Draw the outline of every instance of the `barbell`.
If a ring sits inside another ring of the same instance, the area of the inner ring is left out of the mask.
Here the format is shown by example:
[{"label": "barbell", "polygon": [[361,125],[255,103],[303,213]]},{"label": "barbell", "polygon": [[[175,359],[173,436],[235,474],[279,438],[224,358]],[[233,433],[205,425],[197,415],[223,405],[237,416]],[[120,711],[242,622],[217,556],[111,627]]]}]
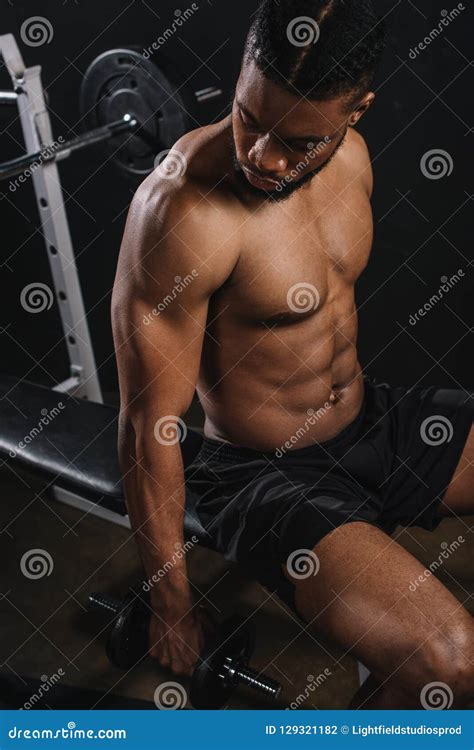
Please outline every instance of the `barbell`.
[{"label": "barbell", "polygon": [[[132,176],[144,176],[153,170],[157,154],[169,150],[176,141],[193,126],[193,119],[187,110],[222,95],[222,90],[212,86],[190,93],[184,83],[179,85],[164,62],[147,59],[136,49],[130,47],[109,50],[99,55],[89,66],[85,74],[80,91],[80,105],[81,119],[85,124],[86,132],[72,139],[56,144],[43,144],[42,150],[27,154],[0,164],[0,180],[8,179],[32,167],[67,158],[73,152],[97,143],[104,143],[107,156],[117,165],[122,172]],[[17,103],[17,92],[0,91],[0,105],[8,106]]]}]

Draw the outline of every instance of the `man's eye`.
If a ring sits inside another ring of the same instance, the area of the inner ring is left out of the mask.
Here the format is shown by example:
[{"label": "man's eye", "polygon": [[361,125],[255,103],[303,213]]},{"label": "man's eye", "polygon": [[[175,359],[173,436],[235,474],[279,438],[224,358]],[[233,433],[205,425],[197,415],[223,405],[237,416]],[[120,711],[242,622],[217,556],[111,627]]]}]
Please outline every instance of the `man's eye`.
[{"label": "man's eye", "polygon": [[305,153],[309,151],[308,146],[306,143],[287,143],[287,147],[289,151],[301,153]]},{"label": "man's eye", "polygon": [[240,112],[241,119],[245,126],[251,128],[256,128],[255,123],[252,122],[245,114],[241,109]]},{"label": "man's eye", "polygon": [[329,141],[322,140],[318,142],[302,142],[294,144],[291,144],[291,148],[295,151],[307,153],[311,157],[316,157],[328,144],[329,146]]}]

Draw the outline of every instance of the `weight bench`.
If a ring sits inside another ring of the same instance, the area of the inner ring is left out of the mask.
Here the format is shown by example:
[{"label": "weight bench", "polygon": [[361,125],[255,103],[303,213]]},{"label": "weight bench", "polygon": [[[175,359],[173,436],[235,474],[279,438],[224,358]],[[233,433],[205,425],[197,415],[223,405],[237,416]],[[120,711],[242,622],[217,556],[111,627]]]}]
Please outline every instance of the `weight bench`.
[{"label": "weight bench", "polygon": [[[0,376],[0,457],[7,463],[12,461],[49,481],[52,496],[62,502],[130,529],[117,454],[117,436],[119,409],[113,406],[89,401],[27,381],[18,381],[10,376]],[[202,440],[201,433],[190,429],[181,445],[184,466],[188,466],[199,451]],[[203,542],[207,535],[198,518],[187,510],[185,514],[184,534],[187,540],[194,535]]]}]

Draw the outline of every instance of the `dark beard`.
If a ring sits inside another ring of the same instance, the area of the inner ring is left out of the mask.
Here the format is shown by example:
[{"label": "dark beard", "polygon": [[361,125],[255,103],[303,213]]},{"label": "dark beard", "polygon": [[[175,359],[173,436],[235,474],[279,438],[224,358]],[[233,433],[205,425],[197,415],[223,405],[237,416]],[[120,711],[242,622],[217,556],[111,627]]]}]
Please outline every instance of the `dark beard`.
[{"label": "dark beard", "polygon": [[308,183],[325,168],[327,167],[343,143],[347,132],[347,126],[346,129],[332,153],[323,163],[313,170],[305,174],[302,178],[288,182],[281,182],[281,190],[274,190],[268,191],[257,188],[250,184],[245,175],[238,161],[234,141],[231,134],[231,142],[235,176],[240,187],[248,194],[275,202],[281,202],[286,200],[297,191],[304,187]]}]

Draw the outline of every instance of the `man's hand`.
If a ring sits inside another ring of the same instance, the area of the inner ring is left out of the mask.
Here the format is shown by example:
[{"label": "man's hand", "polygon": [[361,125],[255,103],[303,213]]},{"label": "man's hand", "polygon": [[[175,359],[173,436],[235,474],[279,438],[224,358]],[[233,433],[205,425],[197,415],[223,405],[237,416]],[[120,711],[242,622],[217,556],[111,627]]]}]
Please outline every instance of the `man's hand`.
[{"label": "man's hand", "polygon": [[183,608],[181,614],[175,610],[164,611],[159,610],[151,617],[149,630],[150,640],[150,656],[155,657],[163,667],[170,668],[175,674],[191,676],[195,665],[204,648],[207,640],[214,634],[216,627],[209,613],[204,608],[193,605],[189,608]]}]

